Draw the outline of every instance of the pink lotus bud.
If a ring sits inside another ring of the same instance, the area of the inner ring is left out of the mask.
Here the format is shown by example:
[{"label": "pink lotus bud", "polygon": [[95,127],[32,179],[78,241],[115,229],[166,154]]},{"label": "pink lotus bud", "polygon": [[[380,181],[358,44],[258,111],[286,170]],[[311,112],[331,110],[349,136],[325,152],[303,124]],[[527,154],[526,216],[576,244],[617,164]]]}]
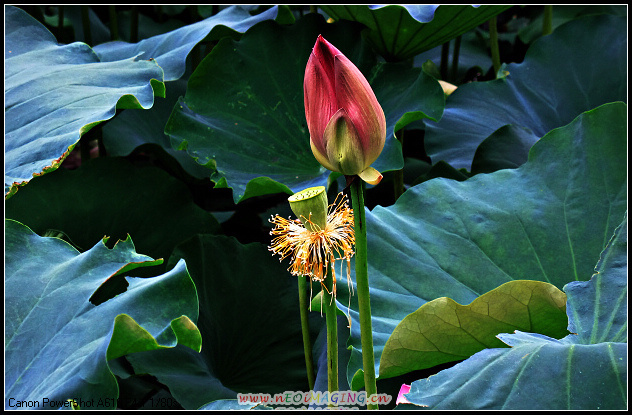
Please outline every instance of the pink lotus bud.
[{"label": "pink lotus bud", "polygon": [[383,175],[370,166],[379,156],[385,144],[386,130],[385,115],[368,82],[356,66],[329,42],[319,35],[306,67],[304,81],[304,100],[306,117],[310,135],[310,144],[315,157],[327,169],[349,176],[358,175],[364,180],[372,184],[378,184]]}]

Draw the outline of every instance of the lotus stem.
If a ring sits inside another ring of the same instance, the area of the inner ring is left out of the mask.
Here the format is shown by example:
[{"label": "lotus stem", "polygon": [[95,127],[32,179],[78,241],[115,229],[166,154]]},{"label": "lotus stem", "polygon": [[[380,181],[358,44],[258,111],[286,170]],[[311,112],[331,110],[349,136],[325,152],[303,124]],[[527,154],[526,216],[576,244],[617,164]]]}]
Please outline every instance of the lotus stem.
[{"label": "lotus stem", "polygon": [[449,48],[450,41],[446,42],[442,45],[441,53],[440,70],[441,79],[447,81],[448,71]]},{"label": "lotus stem", "polygon": [[[403,168],[394,172],[393,180],[394,188],[394,193],[395,203],[399,197],[403,194],[404,190],[403,172]],[[396,138],[400,143],[403,151],[404,130],[402,129],[395,133]]]},{"label": "lotus stem", "polygon": [[63,43],[63,37],[64,17],[64,7],[65,6],[62,5],[58,6],[58,29],[57,40],[59,43]]},{"label": "lotus stem", "polygon": [[304,350],[306,367],[308,382],[310,390],[314,390],[315,376],[312,353],[312,347],[309,326],[309,320],[308,316],[309,310],[309,296],[307,292],[307,276],[299,276],[298,279],[299,303],[301,325]]},{"label": "lotus stem", "polygon": [[[355,268],[359,314],[365,389],[368,398],[377,393],[374,359],[371,313],[369,289],[367,255],[367,237],[365,217],[364,196],[364,182],[357,177],[350,183],[350,190],[352,201],[352,206],[354,213],[354,226],[356,251],[355,258]],[[366,409],[378,409],[377,405],[373,404],[368,404]]]},{"label": "lotus stem", "polygon": [[327,363],[328,391],[331,393],[338,390],[338,356],[337,321],[337,310],[333,288],[334,287],[333,278],[333,272],[330,272],[324,281],[323,295],[321,299],[326,315],[327,345]]},{"label": "lotus stem", "polygon": [[80,138],[79,143],[80,148],[81,164],[83,164],[87,162],[90,158],[90,143],[88,137],[85,135]]},{"label": "lotus stem", "polygon": [[456,37],[453,51],[452,64],[451,72],[450,77],[451,82],[456,83],[457,79],[458,69],[458,65],[460,49],[462,35]]},{"label": "lotus stem", "polygon": [[101,130],[97,138],[98,157],[106,157],[107,155],[107,151],[104,144],[103,139],[102,131]]},{"label": "lotus stem", "polygon": [[110,23],[111,39],[112,41],[117,40],[119,39],[118,28],[118,23],[117,19],[116,6],[114,5],[109,5],[109,15]]},{"label": "lotus stem", "polygon": [[543,27],[543,37],[552,33],[552,5],[546,5],[544,6]]},{"label": "lotus stem", "polygon": [[495,79],[500,68],[500,61],[498,40],[497,23],[497,17],[495,16],[490,19],[489,23],[490,39],[490,46],[493,65],[494,75],[494,79]]},{"label": "lotus stem", "polygon": [[138,9],[136,5],[131,6],[130,19],[130,43],[137,43],[138,41],[138,28],[139,18]]}]

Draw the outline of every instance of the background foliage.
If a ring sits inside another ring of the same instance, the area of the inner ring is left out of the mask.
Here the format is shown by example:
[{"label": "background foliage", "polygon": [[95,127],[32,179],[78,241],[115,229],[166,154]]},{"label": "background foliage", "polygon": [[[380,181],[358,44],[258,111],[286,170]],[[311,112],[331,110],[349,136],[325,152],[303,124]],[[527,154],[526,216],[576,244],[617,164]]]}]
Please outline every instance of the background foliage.
[{"label": "background foliage", "polygon": [[[375,165],[385,179],[367,191],[369,270],[378,391],[396,397],[402,383],[412,384],[407,406],[452,409],[616,409],[627,408],[627,66],[626,8],[622,6],[553,6],[552,34],[542,36],[543,6],[323,6],[310,14],[308,6],[5,6],[5,409],[16,409],[16,402],[38,401],[39,409],[56,409],[72,398],[100,409],[243,409],[235,400],[237,393],[274,393],[307,389],[295,278],[268,251],[270,214],[291,215],[286,196],[309,186],[327,185],[330,199],[345,186],[344,179],[320,167],[311,153],[303,106],[302,84],[305,65],[318,33],[337,46],[367,77],[387,116],[387,145]],[[342,278],[338,281],[340,390],[363,388],[357,302]],[[326,390],[324,319],[315,311],[309,316],[319,390]],[[497,20],[501,69],[492,68],[490,19]],[[438,79],[458,86],[451,95],[444,94]]]}]

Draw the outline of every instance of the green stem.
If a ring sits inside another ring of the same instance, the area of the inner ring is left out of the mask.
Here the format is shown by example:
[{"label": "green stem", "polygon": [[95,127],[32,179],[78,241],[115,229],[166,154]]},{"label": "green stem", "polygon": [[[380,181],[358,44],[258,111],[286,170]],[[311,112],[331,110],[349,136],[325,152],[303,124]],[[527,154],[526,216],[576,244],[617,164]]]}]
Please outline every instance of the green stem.
[{"label": "green stem", "polygon": [[[350,186],[350,190],[354,215],[355,247],[356,247],[355,262],[355,267],[360,326],[365,389],[368,398],[377,393],[375,373],[371,313],[368,275],[367,252],[367,238],[365,217],[364,196],[364,183],[358,176],[352,182]],[[377,405],[369,404],[366,409],[378,409]]]},{"label": "green stem", "polygon": [[64,7],[65,6],[62,5],[58,6],[58,31],[57,40],[59,43],[63,43],[63,37],[64,17]]},{"label": "green stem", "polygon": [[136,5],[132,5],[134,6],[131,6],[130,19],[130,43],[137,43],[138,41],[138,26],[139,18],[138,9]]},{"label": "green stem", "polygon": [[449,51],[449,47],[450,41],[446,42],[442,45],[441,53],[440,70],[441,79],[447,81],[448,69]]},{"label": "green stem", "polygon": [[85,134],[84,136],[80,138],[79,143],[80,149],[81,161],[82,165],[87,162],[90,158],[90,143],[88,138]]},{"label": "green stem", "polygon": [[119,39],[118,28],[118,23],[117,19],[116,6],[112,5],[108,5],[110,24],[111,37],[111,40],[117,40]]},{"label": "green stem", "polygon": [[461,36],[457,36],[455,40],[455,42],[453,52],[452,65],[450,77],[450,81],[454,83],[456,83],[457,79],[459,55],[460,51],[461,40]]},{"label": "green stem", "polygon": [[322,300],[326,315],[327,343],[327,364],[328,386],[328,391],[331,393],[338,390],[338,352],[337,329],[337,314],[335,298],[333,290],[333,280],[332,276],[333,272],[330,271],[326,277],[324,283],[326,289],[323,289],[323,295]]},{"label": "green stem", "polygon": [[552,5],[545,5],[544,8],[543,29],[543,37],[552,33]]},{"label": "green stem", "polygon": [[497,23],[497,17],[495,16],[489,20],[490,44],[492,60],[493,64],[494,76],[495,79],[500,67],[500,61],[498,40]]},{"label": "green stem", "polygon": [[[399,197],[403,194],[404,190],[403,173],[403,168],[394,172],[394,189],[395,203]],[[404,130],[402,129],[395,133],[397,139],[400,143],[403,151]]]},{"label": "green stem", "polygon": [[98,153],[98,157],[106,157],[107,155],[107,153],[103,140],[102,132],[98,137],[97,139]]},{"label": "green stem", "polygon": [[301,324],[305,358],[307,376],[310,390],[314,390],[315,378],[312,354],[312,347],[309,328],[309,320],[308,316],[309,312],[309,296],[307,290],[307,277],[303,276],[299,276],[298,279],[299,303]]}]

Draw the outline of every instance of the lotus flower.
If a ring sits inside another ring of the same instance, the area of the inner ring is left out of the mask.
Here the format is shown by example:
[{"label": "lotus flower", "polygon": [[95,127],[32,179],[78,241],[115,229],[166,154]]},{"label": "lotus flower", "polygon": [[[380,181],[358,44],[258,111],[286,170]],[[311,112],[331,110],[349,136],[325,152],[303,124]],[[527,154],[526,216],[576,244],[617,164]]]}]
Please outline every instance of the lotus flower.
[{"label": "lotus flower", "polygon": [[316,159],[326,168],[350,176],[357,175],[368,183],[377,184],[383,176],[370,166],[379,156],[385,144],[386,130],[385,115],[377,99],[368,82],[356,66],[335,47],[319,35],[306,67],[304,81],[304,101],[307,122],[310,134],[310,145]]}]

